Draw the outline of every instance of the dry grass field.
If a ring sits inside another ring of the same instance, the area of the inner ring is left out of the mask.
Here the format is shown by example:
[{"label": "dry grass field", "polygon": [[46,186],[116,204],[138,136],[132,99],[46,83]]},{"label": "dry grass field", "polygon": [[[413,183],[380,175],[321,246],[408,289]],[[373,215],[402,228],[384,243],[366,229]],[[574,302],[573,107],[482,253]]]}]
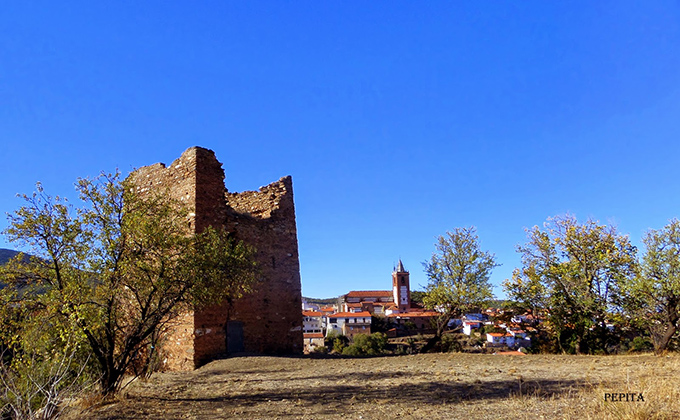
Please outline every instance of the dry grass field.
[{"label": "dry grass field", "polygon": [[[193,372],[156,374],[150,380],[133,382],[117,401],[70,415],[74,418],[105,419],[380,419],[394,418],[417,419],[492,419],[503,418],[526,419],[680,419],[680,356],[590,356],[544,355],[512,356],[449,353],[351,359],[264,357],[239,357],[216,361]],[[642,393],[645,402],[604,402],[605,393]]]}]

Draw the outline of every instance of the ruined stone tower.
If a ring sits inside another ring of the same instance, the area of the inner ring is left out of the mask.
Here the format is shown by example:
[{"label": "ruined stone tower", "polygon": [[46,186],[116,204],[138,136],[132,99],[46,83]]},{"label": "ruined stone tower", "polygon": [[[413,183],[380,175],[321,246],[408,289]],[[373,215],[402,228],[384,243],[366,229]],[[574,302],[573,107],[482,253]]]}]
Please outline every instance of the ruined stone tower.
[{"label": "ruined stone tower", "polygon": [[199,233],[209,226],[226,228],[237,238],[255,247],[260,279],[256,292],[237,301],[231,309],[230,322],[225,325],[227,305],[217,306],[186,314],[174,323],[165,341],[164,350],[166,355],[165,364],[168,369],[192,369],[224,353],[241,351],[269,354],[300,353],[302,349],[301,287],[295,215],[291,177],[287,176],[256,191],[229,193],[225,187],[223,170],[213,151],[198,147],[188,149],[168,167],[160,163],[138,169],[130,177],[142,191],[166,189],[172,197],[185,203],[190,210],[189,233]]}]

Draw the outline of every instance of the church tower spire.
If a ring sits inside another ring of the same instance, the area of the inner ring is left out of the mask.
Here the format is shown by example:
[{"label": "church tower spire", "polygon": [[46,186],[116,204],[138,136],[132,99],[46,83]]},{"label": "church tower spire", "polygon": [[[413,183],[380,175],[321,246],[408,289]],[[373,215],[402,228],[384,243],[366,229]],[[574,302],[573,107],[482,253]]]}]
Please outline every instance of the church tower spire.
[{"label": "church tower spire", "polygon": [[394,301],[398,308],[399,312],[408,312],[410,309],[410,284],[409,279],[410,273],[406,271],[400,258],[396,270],[392,273]]}]

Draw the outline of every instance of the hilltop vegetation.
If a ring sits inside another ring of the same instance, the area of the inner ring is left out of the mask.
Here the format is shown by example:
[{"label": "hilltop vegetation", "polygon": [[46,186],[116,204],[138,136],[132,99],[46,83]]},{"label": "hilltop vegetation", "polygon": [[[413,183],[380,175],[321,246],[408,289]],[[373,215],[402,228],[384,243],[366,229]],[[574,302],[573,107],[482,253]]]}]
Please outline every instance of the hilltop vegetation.
[{"label": "hilltop vegetation", "polygon": [[338,299],[337,297],[327,298],[317,298],[303,297],[303,301],[304,300],[309,303],[323,305],[332,305],[337,303]]},{"label": "hilltop vegetation", "polygon": [[17,251],[12,250],[8,249],[0,248],[0,265],[4,265],[5,264],[17,255],[20,253]]}]

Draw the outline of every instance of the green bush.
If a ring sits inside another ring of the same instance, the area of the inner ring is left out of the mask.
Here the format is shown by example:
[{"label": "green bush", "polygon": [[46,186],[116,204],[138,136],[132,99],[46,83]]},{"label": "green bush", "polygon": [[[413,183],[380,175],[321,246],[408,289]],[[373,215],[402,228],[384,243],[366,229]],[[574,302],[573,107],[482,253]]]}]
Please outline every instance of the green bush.
[{"label": "green bush", "polygon": [[651,341],[647,338],[638,336],[632,340],[630,347],[630,352],[644,352],[653,350],[653,345]]},{"label": "green bush", "polygon": [[416,352],[416,339],[412,337],[408,337],[406,340],[408,347],[406,351],[408,354],[412,354]]},{"label": "green bush", "polygon": [[409,320],[410,321],[406,321],[404,324],[405,329],[409,331],[412,331],[417,329],[417,327],[415,323]]},{"label": "green bush", "polygon": [[383,353],[388,342],[387,337],[384,333],[377,332],[370,335],[359,334],[354,337],[354,343],[346,347],[342,350],[342,354],[351,356],[374,355],[378,355]]},{"label": "green bush", "polygon": [[467,344],[470,347],[482,346],[484,345],[484,341],[481,337],[473,338],[472,337],[468,339]]},{"label": "green bush", "polygon": [[324,343],[325,347],[326,347],[337,353],[342,353],[343,349],[349,344],[349,339],[345,336],[332,330],[325,338]]},{"label": "green bush", "polygon": [[443,352],[458,352],[462,351],[462,346],[460,342],[456,338],[456,337],[450,334],[446,334],[442,336],[442,337],[439,343],[440,351]]},{"label": "green bush", "polygon": [[370,335],[360,335],[355,338],[355,344],[360,348],[362,352],[368,355],[373,355],[382,354],[384,351],[388,341],[387,336],[383,333],[378,332]]},{"label": "green bush", "polygon": [[506,331],[504,328],[498,327],[495,325],[482,325],[478,331],[479,332],[481,336],[482,335],[489,333],[505,333]]},{"label": "green bush", "polygon": [[77,340],[78,334],[70,330],[58,328],[48,322],[37,324],[30,323],[41,320],[26,319],[22,324],[22,336],[14,341],[8,341],[6,336],[0,336],[0,401],[0,419],[38,419],[45,420],[58,418],[65,407],[64,401],[82,396],[96,380],[96,376],[92,372],[89,354],[85,351]]},{"label": "green bush", "polygon": [[375,332],[386,332],[390,329],[394,327],[393,323],[389,321],[387,317],[383,315],[371,315],[371,330]]},{"label": "green bush", "polygon": [[348,356],[362,356],[361,350],[354,344],[348,346],[343,349],[342,354]]}]

